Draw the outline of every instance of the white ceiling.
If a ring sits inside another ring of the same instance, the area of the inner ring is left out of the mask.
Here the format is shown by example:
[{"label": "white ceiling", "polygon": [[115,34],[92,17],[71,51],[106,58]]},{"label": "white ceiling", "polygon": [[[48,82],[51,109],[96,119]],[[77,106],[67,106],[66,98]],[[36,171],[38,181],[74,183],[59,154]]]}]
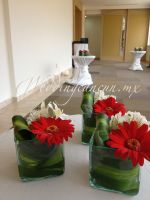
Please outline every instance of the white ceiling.
[{"label": "white ceiling", "polygon": [[84,6],[88,8],[94,8],[92,7],[97,8],[117,7],[120,6],[118,7],[122,7],[125,8],[123,7],[130,8],[128,7],[142,8],[149,7],[150,9],[150,0],[81,0]]}]

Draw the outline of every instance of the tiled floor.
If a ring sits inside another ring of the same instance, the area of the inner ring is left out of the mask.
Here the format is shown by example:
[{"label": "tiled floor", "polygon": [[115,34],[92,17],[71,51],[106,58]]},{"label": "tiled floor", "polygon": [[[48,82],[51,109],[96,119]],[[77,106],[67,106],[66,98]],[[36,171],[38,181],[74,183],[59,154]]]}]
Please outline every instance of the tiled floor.
[{"label": "tiled floor", "polygon": [[[129,63],[111,62],[96,62],[90,67],[90,71],[94,82],[94,86],[98,89],[98,87],[105,89],[107,94],[114,94],[119,100],[125,104],[128,110],[134,111],[138,111],[144,114],[150,121],[150,68],[143,67],[145,71],[132,71],[128,69],[130,65]],[[76,114],[81,113],[80,105],[81,103],[82,92],[78,92],[77,87],[74,93],[73,87],[71,92],[57,90],[54,94],[47,99],[47,103],[50,100],[55,100],[58,104],[62,104],[66,103],[64,106],[61,106],[67,114]],[[63,85],[63,89],[67,87],[67,85]],[[70,100],[71,94],[72,98]],[[69,100],[67,104],[66,102]]]},{"label": "tiled floor", "polygon": [[22,100],[18,102],[16,101],[15,101],[2,109],[0,109],[0,133],[1,133],[9,129],[12,125],[11,119],[13,115],[20,115],[25,116],[37,106],[44,100],[49,96],[67,80],[70,75],[67,76],[61,75],[61,78],[57,76],[55,76],[53,82],[49,81],[48,85],[44,85],[35,92],[32,94],[26,97]]},{"label": "tiled floor", "polygon": [[[130,63],[112,62],[104,61],[106,62],[95,61],[95,63],[90,66],[90,70],[96,89],[100,88],[103,89],[105,88],[106,93],[116,95],[119,100],[125,104],[128,110],[134,111],[138,111],[142,113],[150,120],[150,68],[143,67],[145,71],[132,71],[128,70]],[[66,114],[77,114],[81,113],[80,105],[82,98],[82,92],[83,88],[79,87],[72,87],[64,83],[58,90],[48,97],[48,92],[42,91],[42,93],[37,92],[36,94],[32,95],[32,97],[28,97],[19,103],[15,103],[0,111],[0,122],[2,122],[0,126],[0,131],[2,131],[9,127],[11,123],[11,117],[15,114],[19,114],[26,115],[30,111],[44,99],[46,98],[46,104],[50,101],[55,101],[63,109]]]}]

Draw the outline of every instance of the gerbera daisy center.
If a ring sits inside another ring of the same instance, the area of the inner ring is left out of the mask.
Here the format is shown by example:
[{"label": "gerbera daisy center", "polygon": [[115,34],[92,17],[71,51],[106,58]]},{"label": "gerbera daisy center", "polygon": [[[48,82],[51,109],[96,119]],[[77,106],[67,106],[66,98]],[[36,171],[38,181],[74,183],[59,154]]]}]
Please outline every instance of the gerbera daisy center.
[{"label": "gerbera daisy center", "polygon": [[58,131],[58,127],[55,125],[51,125],[45,129],[47,130],[45,131],[52,132],[57,132]]},{"label": "gerbera daisy center", "polygon": [[113,108],[109,107],[106,107],[106,110],[109,111],[113,111]]},{"label": "gerbera daisy center", "polygon": [[126,143],[126,145],[129,149],[137,151],[140,151],[140,146],[141,146],[139,141],[136,139],[128,139]]}]

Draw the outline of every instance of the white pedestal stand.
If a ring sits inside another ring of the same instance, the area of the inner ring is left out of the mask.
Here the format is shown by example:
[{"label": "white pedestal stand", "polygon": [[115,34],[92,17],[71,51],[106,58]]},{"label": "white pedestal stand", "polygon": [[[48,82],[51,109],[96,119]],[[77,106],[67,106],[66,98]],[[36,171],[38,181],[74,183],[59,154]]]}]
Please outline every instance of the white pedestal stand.
[{"label": "white pedestal stand", "polygon": [[66,82],[67,83],[73,85],[78,85],[83,86],[88,85],[92,85],[93,83],[91,76],[91,74],[89,72],[88,67],[89,69],[89,65],[95,58],[95,56],[74,56],[71,58],[73,58],[75,66],[73,77],[72,79]]},{"label": "white pedestal stand", "polygon": [[133,70],[139,70],[143,71],[143,69],[141,65],[141,59],[146,52],[147,51],[130,51],[130,53],[132,53],[134,57],[134,60],[131,67],[128,69]]}]

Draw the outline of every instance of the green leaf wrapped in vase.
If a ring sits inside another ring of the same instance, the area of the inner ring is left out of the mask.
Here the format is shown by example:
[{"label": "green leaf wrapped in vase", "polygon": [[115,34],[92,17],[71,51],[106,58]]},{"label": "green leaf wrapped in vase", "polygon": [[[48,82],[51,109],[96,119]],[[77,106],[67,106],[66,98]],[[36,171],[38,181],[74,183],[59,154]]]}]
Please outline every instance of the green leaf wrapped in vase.
[{"label": "green leaf wrapped in vase", "polygon": [[[17,159],[18,165],[19,175],[22,181],[29,181],[37,179],[44,179],[42,178],[57,176],[63,174],[65,169],[64,145],[64,140],[68,140],[69,137],[71,137],[74,130],[74,128],[70,120],[64,120],[57,116],[59,118],[53,117],[53,118],[49,116],[48,109],[44,108],[44,113],[42,106],[41,109],[37,111],[30,113],[26,120],[23,116],[14,116],[12,119],[14,130],[14,136],[16,148]],[[50,104],[50,109],[52,106]]]}]

